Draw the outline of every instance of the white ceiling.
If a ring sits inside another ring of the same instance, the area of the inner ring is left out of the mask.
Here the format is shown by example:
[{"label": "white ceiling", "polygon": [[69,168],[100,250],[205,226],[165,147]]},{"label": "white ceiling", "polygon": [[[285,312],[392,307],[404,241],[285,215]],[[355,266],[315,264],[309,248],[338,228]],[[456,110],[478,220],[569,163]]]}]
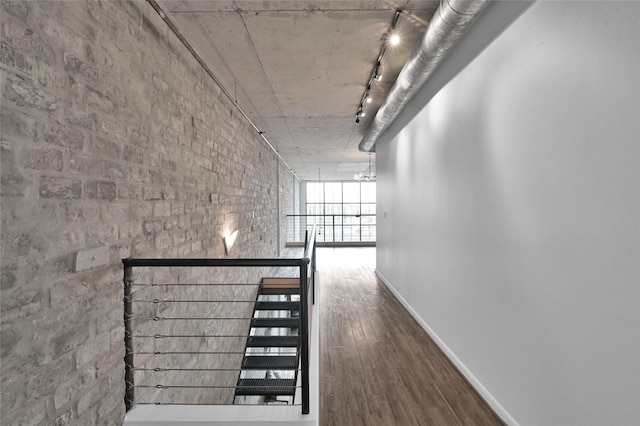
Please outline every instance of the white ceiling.
[{"label": "white ceiling", "polygon": [[[350,180],[356,172],[367,171],[369,157],[357,148],[368,122],[382,102],[401,68],[416,44],[438,4],[438,0],[373,1],[299,1],[295,0],[251,1],[162,0],[158,3],[224,86],[301,180]],[[373,102],[365,105],[365,117],[356,125],[355,116],[381,49],[383,34],[388,31],[396,9],[403,10],[397,28],[403,38],[400,46],[388,47],[382,62],[383,80],[372,84]]]}]

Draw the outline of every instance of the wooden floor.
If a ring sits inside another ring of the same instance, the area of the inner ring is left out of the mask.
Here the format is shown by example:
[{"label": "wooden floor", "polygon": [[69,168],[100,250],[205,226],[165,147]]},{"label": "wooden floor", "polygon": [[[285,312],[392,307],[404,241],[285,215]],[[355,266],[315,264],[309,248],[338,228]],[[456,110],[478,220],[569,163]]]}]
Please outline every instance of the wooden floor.
[{"label": "wooden floor", "polygon": [[317,259],[321,302],[320,361],[320,426],[340,426],[443,425],[502,425],[500,421],[477,395],[418,324],[390,292],[375,276],[375,248],[317,248]]}]

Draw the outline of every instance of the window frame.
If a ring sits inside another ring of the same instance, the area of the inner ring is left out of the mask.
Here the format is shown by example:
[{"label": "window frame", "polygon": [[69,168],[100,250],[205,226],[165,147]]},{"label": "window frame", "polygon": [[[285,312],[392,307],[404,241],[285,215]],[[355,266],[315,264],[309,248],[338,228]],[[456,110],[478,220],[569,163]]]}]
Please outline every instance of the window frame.
[{"label": "window frame", "polygon": [[[307,230],[314,223],[321,223],[319,233],[316,237],[318,241],[331,242],[375,242],[377,237],[376,232],[376,191],[375,182],[333,181],[306,181],[304,186],[305,196],[305,215],[307,215]],[[357,201],[348,195],[355,195],[354,188],[358,184]],[[313,197],[308,197],[310,185],[312,189]],[[321,216],[321,218],[316,217],[310,220],[309,216]],[[344,213],[355,209],[355,213]],[[367,210],[374,213],[362,213]]]}]

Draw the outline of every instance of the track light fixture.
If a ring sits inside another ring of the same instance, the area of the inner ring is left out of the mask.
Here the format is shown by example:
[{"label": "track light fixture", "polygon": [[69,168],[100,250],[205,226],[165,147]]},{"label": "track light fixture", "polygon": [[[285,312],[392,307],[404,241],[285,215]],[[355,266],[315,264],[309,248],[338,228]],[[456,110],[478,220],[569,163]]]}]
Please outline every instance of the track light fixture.
[{"label": "track light fixture", "polygon": [[382,81],[382,74],[381,70],[382,62],[388,44],[394,46],[398,44],[400,40],[399,34],[395,30],[402,13],[402,9],[396,9],[389,27],[387,31],[383,34],[381,46],[379,54],[367,84],[365,91],[362,96],[357,110],[355,122],[360,124],[360,118],[364,116],[365,114],[363,110],[364,106],[372,102],[371,89],[373,83]]}]

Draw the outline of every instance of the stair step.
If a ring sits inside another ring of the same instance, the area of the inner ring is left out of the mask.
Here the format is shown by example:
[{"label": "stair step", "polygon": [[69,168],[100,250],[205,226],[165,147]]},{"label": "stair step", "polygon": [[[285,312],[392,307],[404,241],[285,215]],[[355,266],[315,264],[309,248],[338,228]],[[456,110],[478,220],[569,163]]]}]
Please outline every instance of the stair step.
[{"label": "stair step", "polygon": [[284,294],[282,295],[299,294],[300,282],[299,278],[288,278],[266,277],[261,279],[261,284],[259,294],[265,295]]},{"label": "stair step", "polygon": [[298,336],[249,336],[247,342],[247,347],[290,347],[298,347]]},{"label": "stair step", "polygon": [[290,318],[256,318],[252,319],[251,323],[251,327],[272,327],[295,328],[299,328],[299,318]]},{"label": "stair step", "polygon": [[279,395],[294,396],[295,392],[295,379],[240,379],[236,388],[236,395]]},{"label": "stair step", "polygon": [[286,278],[270,277],[266,277],[261,279],[261,283],[262,287],[269,288],[278,287],[276,288],[289,287],[295,287],[299,288],[300,284],[300,278]]},{"label": "stair step", "polygon": [[292,288],[286,287],[261,287],[259,291],[259,295],[299,295],[300,291],[299,287],[290,287]]},{"label": "stair step", "polygon": [[297,356],[245,356],[242,363],[242,370],[295,370],[297,367]]},{"label": "stair step", "polygon": [[257,301],[255,305],[255,310],[299,310],[299,302],[281,301]]}]

